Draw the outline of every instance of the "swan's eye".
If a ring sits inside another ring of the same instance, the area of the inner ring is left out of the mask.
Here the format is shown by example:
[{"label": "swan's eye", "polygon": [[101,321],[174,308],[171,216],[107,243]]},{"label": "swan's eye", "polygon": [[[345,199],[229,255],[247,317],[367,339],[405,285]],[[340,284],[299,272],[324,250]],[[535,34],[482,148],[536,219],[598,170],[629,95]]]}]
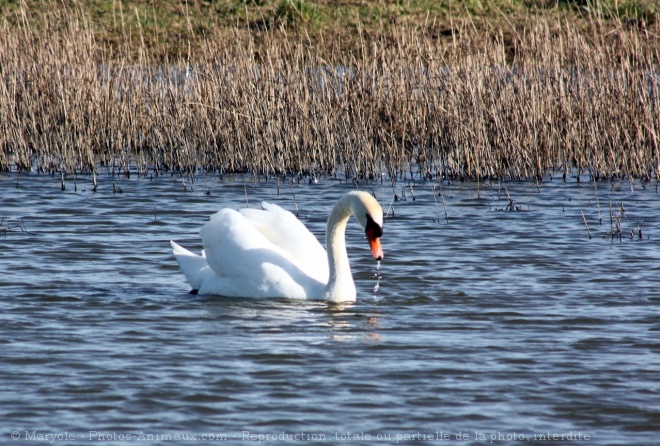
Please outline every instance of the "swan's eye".
[{"label": "swan's eye", "polygon": [[372,236],[377,238],[382,236],[383,232],[383,230],[381,226],[375,222],[369,214],[367,214],[366,217],[367,220],[367,224],[365,229],[365,233],[371,232]]}]

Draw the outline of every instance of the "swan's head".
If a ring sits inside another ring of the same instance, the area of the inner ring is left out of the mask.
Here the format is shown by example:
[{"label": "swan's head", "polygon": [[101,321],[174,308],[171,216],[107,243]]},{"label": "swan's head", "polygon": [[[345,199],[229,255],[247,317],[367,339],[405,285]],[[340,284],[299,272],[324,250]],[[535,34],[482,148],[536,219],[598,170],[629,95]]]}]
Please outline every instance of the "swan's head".
[{"label": "swan's head", "polygon": [[380,242],[380,238],[383,233],[383,212],[381,207],[376,199],[368,193],[359,191],[349,193],[352,197],[351,204],[351,211],[365,232],[373,255],[376,260],[380,260],[384,257]]}]

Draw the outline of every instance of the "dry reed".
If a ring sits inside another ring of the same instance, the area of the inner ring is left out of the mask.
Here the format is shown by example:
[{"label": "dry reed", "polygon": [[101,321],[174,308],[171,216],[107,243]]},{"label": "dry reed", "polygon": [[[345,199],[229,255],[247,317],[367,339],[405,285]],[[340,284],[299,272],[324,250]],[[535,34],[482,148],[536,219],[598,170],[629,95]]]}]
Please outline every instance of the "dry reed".
[{"label": "dry reed", "polygon": [[648,181],[660,175],[660,136],[658,25],[654,31],[616,19],[605,21],[594,12],[590,29],[582,30],[548,18],[533,18],[526,29],[475,31],[467,24],[455,30],[450,44],[413,27],[387,36],[358,36],[360,48],[347,50],[340,41],[319,49],[303,37],[271,32],[258,43],[238,27],[230,37],[219,32],[201,41],[201,52],[185,54],[169,65],[155,62],[148,47],[112,49],[96,39],[84,14],[74,9],[44,19],[45,27],[33,30],[27,16],[21,25],[0,25],[0,169],[70,174],[110,169],[113,173],[147,175],[175,172],[192,182],[196,172],[252,172],[259,175],[341,174],[353,179],[404,178],[515,179],[542,179],[550,172],[587,171],[596,179],[623,177]]}]

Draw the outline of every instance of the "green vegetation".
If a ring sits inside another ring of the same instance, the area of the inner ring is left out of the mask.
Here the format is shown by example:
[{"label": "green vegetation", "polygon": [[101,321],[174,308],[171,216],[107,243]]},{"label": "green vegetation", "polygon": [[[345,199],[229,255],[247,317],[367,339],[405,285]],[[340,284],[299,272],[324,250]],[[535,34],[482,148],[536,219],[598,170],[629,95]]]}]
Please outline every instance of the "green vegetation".
[{"label": "green vegetation", "polygon": [[138,0],[132,1],[110,0],[0,0],[0,13],[2,20],[16,26],[26,19],[36,26],[67,26],[65,17],[73,11],[89,19],[89,26],[98,41],[115,46],[125,44],[127,39],[135,46],[141,38],[155,57],[172,59],[181,55],[181,46],[199,49],[201,42],[218,33],[234,33],[237,28],[252,33],[256,42],[273,35],[280,37],[300,33],[320,50],[325,49],[329,41],[340,40],[346,48],[359,44],[359,35],[391,35],[403,29],[413,28],[440,39],[451,40],[453,31],[468,26],[479,32],[496,28],[501,29],[505,36],[521,32],[529,27],[530,22],[539,18],[568,23],[578,29],[589,29],[595,15],[602,20],[620,20],[632,26],[651,29],[655,26],[660,13],[658,4],[642,0],[492,0],[316,0]]}]

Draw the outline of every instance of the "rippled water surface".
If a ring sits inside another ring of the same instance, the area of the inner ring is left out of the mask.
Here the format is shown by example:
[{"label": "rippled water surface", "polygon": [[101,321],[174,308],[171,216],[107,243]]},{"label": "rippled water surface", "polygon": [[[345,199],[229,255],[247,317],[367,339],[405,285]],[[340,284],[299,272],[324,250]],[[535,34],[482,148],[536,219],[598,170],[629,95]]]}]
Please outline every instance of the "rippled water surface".
[{"label": "rippled water surface", "polygon": [[[87,176],[61,190],[59,180],[46,175],[0,175],[0,444],[46,443],[179,444],[185,439],[201,444],[233,443],[398,444],[657,444],[660,432],[660,196],[654,185],[589,183],[554,179],[540,183],[475,184],[443,182],[441,197],[430,183],[415,183],[413,197],[407,182],[397,184],[396,193],[407,200],[394,202],[389,184],[362,184],[358,187],[375,193],[388,214],[383,240],[384,253],[377,293],[375,264],[356,222],[349,223],[348,246],[359,298],[355,305],[333,306],[317,301],[260,301],[192,295],[169,250],[170,238],[196,251],[202,248],[197,232],[212,213],[222,207],[256,206],[263,199],[299,212],[306,225],[321,239],[331,204],[356,185],[322,177],[318,184],[291,184],[214,176],[200,179],[185,192],[180,178],[122,179],[101,175],[96,194]],[[605,235],[610,229],[610,204],[624,227],[622,240]],[[593,238],[588,238],[581,211],[588,222]],[[517,211],[507,211],[509,195]],[[113,194],[112,182],[124,192]]]}]

